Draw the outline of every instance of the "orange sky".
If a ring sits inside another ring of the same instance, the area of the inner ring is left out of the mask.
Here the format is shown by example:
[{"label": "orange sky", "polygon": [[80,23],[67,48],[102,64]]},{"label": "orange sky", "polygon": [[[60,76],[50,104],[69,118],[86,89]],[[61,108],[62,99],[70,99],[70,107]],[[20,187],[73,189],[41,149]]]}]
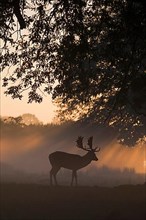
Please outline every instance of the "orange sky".
[{"label": "orange sky", "polygon": [[44,96],[43,98],[43,102],[41,103],[32,103],[28,104],[27,101],[27,93],[25,96],[22,100],[14,99],[13,99],[9,96],[5,96],[4,93],[4,87],[3,89],[1,85],[1,93],[0,98],[1,102],[0,115],[3,116],[11,116],[16,117],[25,113],[28,113],[35,114],[38,119],[44,123],[52,122],[53,118],[55,115],[55,107],[52,103],[51,98],[50,96]]}]

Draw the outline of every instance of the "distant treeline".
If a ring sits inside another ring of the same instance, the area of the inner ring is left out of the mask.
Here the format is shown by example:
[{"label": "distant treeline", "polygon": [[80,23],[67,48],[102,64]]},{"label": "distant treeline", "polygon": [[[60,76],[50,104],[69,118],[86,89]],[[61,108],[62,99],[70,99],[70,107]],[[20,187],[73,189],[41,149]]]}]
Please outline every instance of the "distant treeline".
[{"label": "distant treeline", "polygon": [[[0,119],[1,133],[2,137],[12,137],[14,138],[18,136],[18,135],[23,137],[24,136],[38,132],[41,135],[49,137],[52,139],[55,136],[57,136],[57,139],[67,140],[71,140],[75,142],[77,137],[81,135],[85,137],[86,140],[89,136],[94,136],[94,140],[98,139],[98,143],[103,141],[107,143],[108,142],[115,138],[116,134],[114,130],[110,129],[107,127],[101,126],[99,127],[96,123],[94,124],[78,121],[69,121],[62,123],[58,124],[54,123],[44,124],[39,121],[34,115],[28,114],[24,114],[24,115],[17,117],[6,117],[4,118],[0,117]],[[106,140],[104,136],[106,132]],[[30,116],[30,121],[29,119]]]}]

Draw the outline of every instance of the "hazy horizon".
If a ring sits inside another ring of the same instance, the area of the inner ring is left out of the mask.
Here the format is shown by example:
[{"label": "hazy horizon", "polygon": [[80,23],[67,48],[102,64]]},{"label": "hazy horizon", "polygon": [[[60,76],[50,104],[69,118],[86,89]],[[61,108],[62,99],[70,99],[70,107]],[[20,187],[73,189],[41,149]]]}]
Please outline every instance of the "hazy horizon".
[{"label": "hazy horizon", "polygon": [[[137,183],[140,182],[145,181],[146,171],[146,153],[145,155],[146,145],[141,145],[134,147],[128,147],[118,144],[115,138],[108,137],[108,133],[104,127],[101,130],[89,127],[84,127],[79,124],[70,123],[72,124],[40,126],[42,127],[36,125],[35,127],[27,126],[21,129],[18,127],[13,126],[12,128],[8,126],[2,129],[1,142],[1,163],[12,166],[12,169],[7,169],[5,165],[3,169],[6,175],[9,173],[10,174],[13,169],[19,171],[19,175],[23,177],[23,172],[30,173],[34,173],[40,175],[46,175],[46,178],[49,179],[50,164],[48,160],[48,155],[55,151],[62,151],[75,154],[84,155],[86,152],[76,147],[76,140],[79,135],[84,136],[84,144],[86,144],[89,136],[93,135],[93,144],[96,148],[97,145],[100,146],[101,150],[97,155],[99,160],[96,162],[92,162],[88,166],[81,170],[81,172],[87,174],[84,178],[80,178],[86,182],[91,179],[96,182],[96,179],[100,179],[100,182],[107,178],[111,183],[117,178],[119,182],[121,177],[121,184],[123,181],[132,181]],[[62,178],[64,177],[63,173],[67,171],[62,171],[61,172]],[[68,176],[70,176],[72,172],[68,171]],[[106,133],[106,141],[104,136]],[[9,170],[10,173],[5,172]],[[99,170],[100,171],[100,178],[99,176]]]}]

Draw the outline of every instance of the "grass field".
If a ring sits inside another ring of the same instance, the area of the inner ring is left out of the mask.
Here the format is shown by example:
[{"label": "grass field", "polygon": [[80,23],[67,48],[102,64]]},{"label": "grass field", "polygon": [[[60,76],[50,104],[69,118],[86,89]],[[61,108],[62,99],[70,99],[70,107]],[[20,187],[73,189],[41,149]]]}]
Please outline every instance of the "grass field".
[{"label": "grass field", "polygon": [[112,188],[94,187],[69,187],[65,186],[57,187],[51,187],[42,185],[28,184],[1,184],[0,191],[1,195],[0,200],[0,206],[1,210],[0,217],[1,220],[82,220],[141,220],[146,220],[146,185],[135,185],[137,186],[130,185],[120,186]]}]

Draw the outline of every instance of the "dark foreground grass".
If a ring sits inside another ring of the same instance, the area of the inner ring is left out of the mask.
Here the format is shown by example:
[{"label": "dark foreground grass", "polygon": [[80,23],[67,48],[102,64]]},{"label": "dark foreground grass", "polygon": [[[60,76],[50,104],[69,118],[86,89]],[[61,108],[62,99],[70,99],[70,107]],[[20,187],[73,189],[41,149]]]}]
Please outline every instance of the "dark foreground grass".
[{"label": "dark foreground grass", "polygon": [[121,186],[112,188],[92,187],[52,187],[40,185],[30,184],[1,184],[0,191],[1,191],[0,206],[1,211],[0,216],[0,220],[82,220],[141,220],[146,220],[146,185],[128,186]]}]

